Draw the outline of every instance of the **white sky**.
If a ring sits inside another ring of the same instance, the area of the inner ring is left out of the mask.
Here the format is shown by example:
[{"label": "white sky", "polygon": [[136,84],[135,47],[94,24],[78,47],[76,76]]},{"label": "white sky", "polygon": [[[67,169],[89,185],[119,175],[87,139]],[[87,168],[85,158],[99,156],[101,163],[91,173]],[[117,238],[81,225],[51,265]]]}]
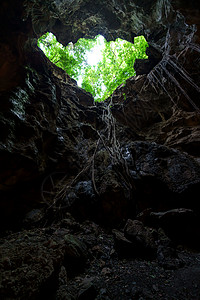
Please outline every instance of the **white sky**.
[{"label": "white sky", "polygon": [[[100,35],[97,38],[97,42],[95,46],[89,51],[88,50],[87,57],[87,63],[92,66],[94,66],[98,64],[102,59],[102,51],[105,45],[105,41],[106,41],[104,37]],[[78,80],[77,83],[80,87],[82,83],[82,76],[80,75]]]},{"label": "white sky", "polygon": [[[96,42],[94,47],[90,50],[86,52],[86,59],[88,64],[94,67],[102,60],[102,50],[103,50],[105,46],[106,40],[102,35],[100,35],[96,38]],[[47,41],[51,42],[51,41],[54,37],[55,36],[51,33],[48,34],[46,41],[49,42]],[[80,75],[77,81],[77,83],[80,87],[82,84],[82,80],[83,74],[80,74]],[[42,43],[41,42],[40,47],[46,54],[47,56],[47,51],[45,45],[44,47]],[[118,43],[120,42],[122,45],[125,41],[120,39],[119,38]],[[57,46],[63,47],[59,42]]]},{"label": "white sky", "polygon": [[[102,35],[100,35],[97,37],[96,44],[90,51],[87,51],[87,63],[92,66],[94,66],[98,64],[102,59],[102,51],[105,45],[106,40],[105,39]],[[51,33],[50,32],[47,39],[45,40],[50,41],[53,39],[54,35]],[[80,75],[78,80],[77,82],[80,87],[82,83],[82,76]],[[40,43],[40,47],[45,53],[46,51],[46,50],[42,43],[41,45]]]},{"label": "white sky", "polygon": [[97,65],[100,60],[101,62],[102,56],[102,55],[101,51],[103,50],[105,42],[105,40],[103,36],[99,35],[99,37],[97,39],[97,43],[89,52],[88,50],[87,59],[87,63],[92,66],[93,65]]}]

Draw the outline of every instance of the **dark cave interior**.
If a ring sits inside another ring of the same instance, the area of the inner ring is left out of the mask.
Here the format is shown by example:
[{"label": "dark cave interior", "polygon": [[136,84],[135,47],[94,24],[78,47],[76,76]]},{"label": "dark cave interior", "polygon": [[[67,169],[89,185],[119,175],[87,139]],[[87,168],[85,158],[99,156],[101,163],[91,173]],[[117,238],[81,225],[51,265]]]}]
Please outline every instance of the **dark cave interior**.
[{"label": "dark cave interior", "polygon": [[[105,0],[35,0],[27,1],[2,0],[0,6],[0,208],[1,235],[0,240],[0,297],[5,300],[18,299],[94,300],[167,299],[199,299],[200,253],[200,207],[199,202],[200,174],[200,105],[199,101],[200,83],[200,6],[197,1],[161,0],[151,1]],[[104,103],[95,103],[91,94],[78,87],[75,81],[61,69],[51,63],[37,46],[37,39],[46,32],[52,32],[63,45],[77,41],[80,37],[92,38],[101,33],[108,41],[120,38],[133,42],[135,36],[144,35],[149,44],[147,52],[148,60],[137,60],[134,66],[137,76],[129,78],[124,86],[119,86]]]}]

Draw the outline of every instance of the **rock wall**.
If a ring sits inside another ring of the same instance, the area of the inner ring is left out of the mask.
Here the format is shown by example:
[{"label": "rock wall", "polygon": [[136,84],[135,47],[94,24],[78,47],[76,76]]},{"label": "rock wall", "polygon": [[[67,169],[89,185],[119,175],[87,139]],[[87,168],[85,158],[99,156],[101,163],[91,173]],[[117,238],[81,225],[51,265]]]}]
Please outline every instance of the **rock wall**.
[{"label": "rock wall", "polygon": [[[163,299],[200,299],[199,276],[200,205],[198,196],[200,185],[200,110],[199,97],[200,87],[199,4],[195,1],[161,0],[111,0],[107,1],[91,0],[2,0],[0,6],[0,227],[0,299],[96,300]],[[119,37],[133,42],[135,36],[144,34],[149,44],[148,52],[149,60],[135,62],[137,76],[128,79],[125,85],[118,87],[110,98],[103,103],[95,103],[91,95],[82,89],[62,70],[51,63],[37,46],[37,38],[47,31],[53,32],[61,43],[75,42],[81,37],[92,37],[102,33],[109,41]]]},{"label": "rock wall", "polygon": [[[79,218],[93,217],[97,220],[112,224],[123,220],[152,205],[156,208],[174,208],[181,206],[197,206],[195,195],[200,180],[199,169],[199,90],[199,32],[191,12],[191,6],[179,1],[158,0],[154,1],[63,1],[2,1],[0,14],[1,18],[0,104],[1,108],[0,118],[1,138],[0,144],[1,160],[0,182],[2,225],[16,224],[31,207],[44,207],[48,201],[54,201],[57,195],[60,201],[61,178],[65,178],[67,187],[62,194],[69,209]],[[90,38],[102,33],[109,41],[119,37],[133,42],[135,36],[144,34],[149,44],[147,61],[137,61],[135,65],[137,77],[128,79],[125,87],[119,86],[107,103],[112,100],[112,108],[103,104],[94,104],[92,96],[78,87],[75,82],[65,72],[51,64],[37,46],[37,38],[47,31],[53,32],[61,43],[75,42],[81,37]],[[162,201],[162,192],[157,186],[160,182],[166,192],[164,201]],[[81,197],[77,183],[86,186]],[[193,198],[192,204],[186,203],[189,192]],[[198,6],[194,6],[195,14],[199,13]],[[57,186],[53,192],[51,182]],[[51,198],[47,196],[48,191],[53,193]],[[75,193],[72,199],[66,195]],[[174,204],[172,199],[178,199]]]}]

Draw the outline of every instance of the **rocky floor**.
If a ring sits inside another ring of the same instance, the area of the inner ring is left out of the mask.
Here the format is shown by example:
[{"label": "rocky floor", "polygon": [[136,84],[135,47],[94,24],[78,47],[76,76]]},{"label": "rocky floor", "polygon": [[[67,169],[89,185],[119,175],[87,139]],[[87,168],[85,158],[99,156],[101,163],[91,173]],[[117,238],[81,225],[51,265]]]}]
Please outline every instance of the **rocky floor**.
[{"label": "rocky floor", "polygon": [[[129,220],[124,229],[120,230],[105,229],[91,221],[86,221],[82,223],[77,222],[68,212],[59,223],[46,226],[37,226],[26,223],[23,230],[13,233],[8,231],[1,237],[0,246],[1,257],[0,266],[1,272],[0,291],[1,299],[39,299],[93,300],[159,299],[200,299],[200,253],[180,245],[175,245],[165,234],[162,229],[155,230],[144,226],[139,220]],[[149,229],[155,237],[155,245],[149,240]],[[125,238],[129,233],[129,239]]]}]

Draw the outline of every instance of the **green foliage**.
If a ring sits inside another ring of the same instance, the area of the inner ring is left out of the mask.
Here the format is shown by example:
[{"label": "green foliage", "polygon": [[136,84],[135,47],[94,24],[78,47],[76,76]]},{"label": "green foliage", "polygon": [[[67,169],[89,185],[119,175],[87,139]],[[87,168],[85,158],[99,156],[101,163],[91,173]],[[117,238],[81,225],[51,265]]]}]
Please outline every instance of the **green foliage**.
[{"label": "green foliage", "polygon": [[[96,101],[102,101],[109,97],[116,88],[130,77],[135,75],[135,71],[133,67],[135,59],[146,59],[147,57],[145,52],[148,44],[143,36],[136,37],[133,44],[118,38],[115,42],[107,42],[104,38],[100,40],[99,35],[94,39],[79,39],[76,44],[70,43],[65,47],[60,44],[52,34],[47,33],[38,40],[38,45],[45,53],[50,60],[58,66],[65,70],[70,76],[79,82],[81,82],[81,87],[93,95]],[[99,50],[97,49],[101,48],[102,59],[98,61],[97,65],[88,63],[88,58],[91,54],[91,51]]]}]

